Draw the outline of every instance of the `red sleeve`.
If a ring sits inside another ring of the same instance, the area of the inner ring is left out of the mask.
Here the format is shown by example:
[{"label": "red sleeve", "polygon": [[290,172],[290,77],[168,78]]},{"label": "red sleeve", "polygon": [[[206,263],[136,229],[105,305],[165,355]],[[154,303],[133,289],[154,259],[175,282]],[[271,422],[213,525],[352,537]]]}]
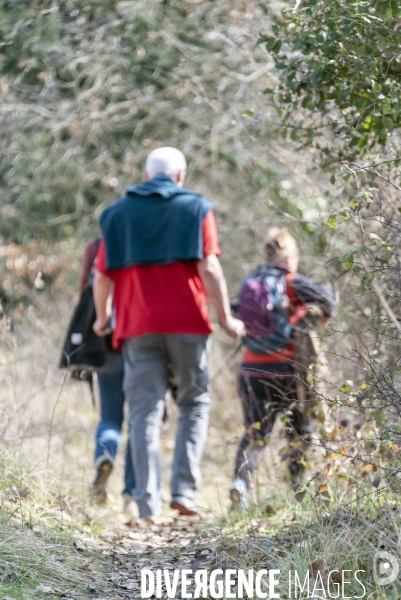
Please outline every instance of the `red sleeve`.
[{"label": "red sleeve", "polygon": [[221,252],[218,240],[217,226],[214,213],[211,209],[207,214],[202,224],[203,232],[203,247],[204,257],[212,255],[220,256]]},{"label": "red sleeve", "polygon": [[86,288],[91,271],[92,267],[96,257],[97,247],[97,239],[95,238],[88,243],[85,249],[83,257],[82,264],[79,286],[81,294],[85,288]]},{"label": "red sleeve", "polygon": [[105,246],[103,238],[100,242],[96,258],[95,267],[96,270],[105,275],[109,277],[111,277],[110,273],[107,269],[106,267]]}]

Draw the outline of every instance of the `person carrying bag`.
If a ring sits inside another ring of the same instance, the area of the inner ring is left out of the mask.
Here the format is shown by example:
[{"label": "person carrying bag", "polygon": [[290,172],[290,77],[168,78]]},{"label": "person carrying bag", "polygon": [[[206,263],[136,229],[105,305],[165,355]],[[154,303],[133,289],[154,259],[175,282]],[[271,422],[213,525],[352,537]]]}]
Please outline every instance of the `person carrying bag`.
[{"label": "person carrying bag", "polygon": [[[107,500],[107,484],[114,465],[115,458],[120,444],[122,426],[124,419],[124,407],[125,399],[123,389],[124,366],[121,353],[112,349],[111,342],[111,335],[100,337],[92,330],[96,317],[92,286],[95,261],[101,238],[94,238],[87,244],[84,254],[80,279],[80,298],[69,326],[60,362],[60,367],[69,369],[73,378],[90,382],[93,397],[93,377],[96,376],[100,394],[100,420],[95,435],[95,451],[94,455],[95,475],[90,491],[91,499],[98,504],[105,504]],[[123,496],[125,509],[130,510],[135,489],[135,478],[129,442],[128,441],[126,453]]]}]

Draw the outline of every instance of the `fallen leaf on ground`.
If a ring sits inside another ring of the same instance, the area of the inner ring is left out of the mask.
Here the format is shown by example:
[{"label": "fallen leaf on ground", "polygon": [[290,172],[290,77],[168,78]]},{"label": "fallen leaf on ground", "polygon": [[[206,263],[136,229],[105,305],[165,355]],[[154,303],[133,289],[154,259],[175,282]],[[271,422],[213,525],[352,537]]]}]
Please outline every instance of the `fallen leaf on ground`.
[{"label": "fallen leaf on ground", "polygon": [[48,594],[54,594],[55,592],[55,590],[49,586],[45,586],[42,584],[40,584],[34,589],[32,593],[35,595]]},{"label": "fallen leaf on ground", "polygon": [[342,571],[332,571],[330,575],[330,579],[335,583],[340,584],[342,584],[343,580],[343,575]]},{"label": "fallen leaf on ground", "polygon": [[318,571],[322,571],[323,570],[324,564],[322,560],[316,560],[309,564],[309,571],[312,573],[313,577],[316,577]]},{"label": "fallen leaf on ground", "polygon": [[272,516],[276,514],[276,511],[272,505],[268,504],[264,507],[263,513],[268,516]]},{"label": "fallen leaf on ground", "polygon": [[200,566],[202,564],[206,562],[208,562],[209,558],[207,556],[203,555],[195,559],[195,561],[190,565],[190,569],[193,571],[197,570]]},{"label": "fallen leaf on ground", "polygon": [[123,587],[128,590],[133,590],[139,588],[139,584],[133,580],[128,580],[123,583],[125,584],[121,584],[121,587]]},{"label": "fallen leaf on ground", "polygon": [[218,554],[225,553],[229,555],[231,557],[235,559],[238,558],[239,554],[239,550],[238,546],[233,544],[233,545],[228,546],[224,546],[222,545],[217,547],[217,550]]},{"label": "fallen leaf on ground", "polygon": [[12,501],[16,501],[22,498],[27,498],[30,494],[30,490],[27,488],[15,489],[17,488],[13,488],[11,489],[6,489],[4,493],[4,499]]},{"label": "fallen leaf on ground", "polygon": [[75,541],[74,539],[73,545],[76,549],[77,550],[81,552],[85,551],[87,549],[84,543],[78,539],[76,539]]}]

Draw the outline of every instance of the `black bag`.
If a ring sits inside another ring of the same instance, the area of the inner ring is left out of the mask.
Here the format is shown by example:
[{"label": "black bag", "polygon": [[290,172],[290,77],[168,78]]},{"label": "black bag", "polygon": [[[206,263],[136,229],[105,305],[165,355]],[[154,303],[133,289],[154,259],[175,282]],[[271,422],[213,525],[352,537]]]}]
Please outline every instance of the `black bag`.
[{"label": "black bag", "polygon": [[[94,303],[92,286],[88,286],[83,292],[72,318],[69,326],[62,353],[59,366],[62,368],[67,368],[73,371],[86,371],[88,372],[101,370],[105,363],[108,346],[108,340],[104,337],[100,337],[96,335],[92,328],[96,318],[96,312]],[[78,377],[75,373],[74,377],[80,379],[86,379],[86,377]]]}]

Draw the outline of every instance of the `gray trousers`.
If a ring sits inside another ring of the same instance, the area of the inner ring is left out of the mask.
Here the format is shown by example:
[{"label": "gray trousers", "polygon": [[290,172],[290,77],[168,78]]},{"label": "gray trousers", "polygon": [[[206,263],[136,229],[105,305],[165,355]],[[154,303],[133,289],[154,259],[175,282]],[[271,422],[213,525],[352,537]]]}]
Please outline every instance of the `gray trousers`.
[{"label": "gray trousers", "polygon": [[159,462],[160,430],[163,413],[163,406],[167,385],[167,366],[170,365],[177,381],[178,389],[176,401],[180,411],[177,429],[171,483],[172,500],[180,502],[185,506],[193,505],[195,494],[201,478],[199,467],[207,434],[210,400],[208,388],[209,383],[208,362],[209,343],[207,335],[182,334],[151,334],[125,339],[122,349],[125,369],[124,390],[130,413],[130,440],[132,457],[136,480],[135,499],[138,505],[140,517],[147,518],[159,515],[162,505],[160,489],[160,466]]}]

